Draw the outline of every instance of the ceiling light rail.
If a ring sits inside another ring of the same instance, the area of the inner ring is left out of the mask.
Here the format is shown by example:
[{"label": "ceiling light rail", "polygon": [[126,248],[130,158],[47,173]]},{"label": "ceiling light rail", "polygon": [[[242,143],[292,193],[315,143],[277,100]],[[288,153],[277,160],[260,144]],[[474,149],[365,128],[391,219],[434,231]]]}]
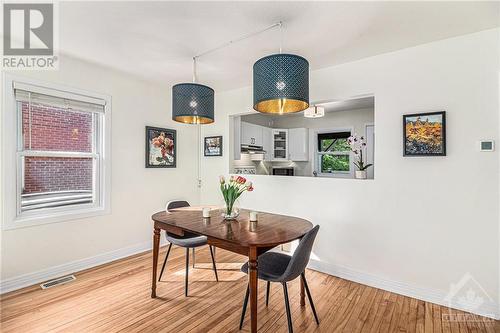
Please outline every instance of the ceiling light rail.
[{"label": "ceiling light rail", "polygon": [[[273,24],[263,29],[246,34],[238,38],[229,41],[219,45],[219,46],[215,47],[200,53],[199,54],[194,56],[193,59],[196,59],[216,51],[236,43],[242,41],[260,34],[278,27],[280,28],[280,34],[282,31],[283,23],[284,22],[280,21],[278,22]],[[281,43],[282,45],[281,39],[282,41],[281,35],[280,37],[280,54],[281,52]]]},{"label": "ceiling light rail", "polygon": [[[193,57],[193,64],[192,83],[182,83],[174,85],[172,89],[172,119],[175,121],[188,124],[209,124],[214,122],[214,90],[208,86],[198,83],[197,70],[197,60],[201,57],[241,41],[252,37],[278,27],[282,30],[283,22],[281,21],[260,30],[249,33],[198,54]],[[280,35],[280,54],[281,52],[281,46],[282,32]]]}]

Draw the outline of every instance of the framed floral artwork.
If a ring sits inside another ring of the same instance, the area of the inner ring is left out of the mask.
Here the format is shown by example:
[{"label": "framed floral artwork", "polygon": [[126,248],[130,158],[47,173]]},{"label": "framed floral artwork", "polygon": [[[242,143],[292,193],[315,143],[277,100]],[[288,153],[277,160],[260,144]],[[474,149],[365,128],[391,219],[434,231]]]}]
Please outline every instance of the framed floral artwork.
[{"label": "framed floral artwork", "polygon": [[176,168],[176,130],[154,127],[146,126],[146,152],[145,156],[146,160],[145,164],[146,168]]}]

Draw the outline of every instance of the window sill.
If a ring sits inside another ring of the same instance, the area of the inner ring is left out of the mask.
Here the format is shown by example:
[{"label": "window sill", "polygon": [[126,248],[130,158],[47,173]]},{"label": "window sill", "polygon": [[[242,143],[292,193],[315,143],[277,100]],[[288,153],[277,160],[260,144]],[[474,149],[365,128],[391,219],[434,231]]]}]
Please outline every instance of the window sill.
[{"label": "window sill", "polygon": [[337,178],[350,179],[354,179],[354,175],[353,175],[349,172],[336,172],[332,173],[317,173],[317,177],[315,178]]},{"label": "window sill", "polygon": [[111,210],[109,208],[97,207],[90,208],[86,208],[64,212],[39,214],[35,216],[20,216],[9,222],[4,221],[3,230],[10,230],[48,224],[64,222],[110,214]]}]

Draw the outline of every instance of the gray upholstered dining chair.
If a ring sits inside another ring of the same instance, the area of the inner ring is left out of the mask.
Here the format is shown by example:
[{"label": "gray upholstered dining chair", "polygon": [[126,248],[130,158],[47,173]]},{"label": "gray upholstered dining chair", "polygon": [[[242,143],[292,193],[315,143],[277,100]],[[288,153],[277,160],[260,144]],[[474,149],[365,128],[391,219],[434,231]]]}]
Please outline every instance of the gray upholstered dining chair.
[{"label": "gray upholstered dining chair", "polygon": [[[172,245],[174,245],[186,248],[186,261],[185,284],[185,296],[188,297],[188,284],[189,262],[189,250],[193,248],[193,268],[194,266],[194,248],[202,246],[207,245],[207,237],[198,235],[191,233],[185,233],[182,237],[168,232],[166,232],[166,238],[169,243],[169,245],[162,267],[158,281],[160,281],[163,273],[166,266],[167,261]],[[185,207],[190,207],[189,203],[186,201],[169,201],[166,206],[166,211],[168,212],[173,209]],[[214,256],[214,253],[211,246],[209,246],[212,262],[213,268],[215,275],[216,280],[218,283],[218,278]]]},{"label": "gray upholstered dining chair", "polygon": [[[268,252],[263,254],[258,257],[258,278],[267,281],[266,300],[266,306],[268,305],[270,286],[270,282],[277,282],[281,283],[283,287],[288,324],[288,331],[292,333],[293,329],[288,294],[287,282],[291,281],[300,276],[303,282],[312,311],[318,326],[319,321],[311,295],[304,273],[309,260],[315,238],[319,229],[319,225],[317,225],[302,237],[296,250],[292,256],[275,252]],[[247,286],[247,290],[245,295],[239,328],[242,329],[244,319],[249,296],[249,286]],[[248,274],[248,262],[242,266],[241,271]]]}]

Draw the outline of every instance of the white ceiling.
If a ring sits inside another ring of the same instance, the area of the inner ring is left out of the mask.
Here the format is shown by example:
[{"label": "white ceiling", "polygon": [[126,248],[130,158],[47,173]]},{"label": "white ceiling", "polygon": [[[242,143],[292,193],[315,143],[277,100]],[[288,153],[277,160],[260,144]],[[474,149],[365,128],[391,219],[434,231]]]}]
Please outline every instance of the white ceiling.
[{"label": "white ceiling", "polygon": [[371,108],[374,108],[374,96],[370,96],[366,97],[357,98],[346,100],[339,100],[323,102],[313,103],[315,105],[320,105],[325,108],[325,112],[330,112],[351,110]]},{"label": "white ceiling", "polygon": [[[171,84],[192,80],[191,56],[221,44],[279,21],[284,21],[284,36],[283,51],[303,55],[310,61],[311,70],[326,67],[437,40],[500,26],[500,2],[60,2],[60,52],[136,75],[146,79]],[[252,65],[258,58],[278,51],[279,43],[278,28],[220,50],[201,58],[198,65],[199,81],[220,90],[230,89],[250,85],[252,81]]]}]

